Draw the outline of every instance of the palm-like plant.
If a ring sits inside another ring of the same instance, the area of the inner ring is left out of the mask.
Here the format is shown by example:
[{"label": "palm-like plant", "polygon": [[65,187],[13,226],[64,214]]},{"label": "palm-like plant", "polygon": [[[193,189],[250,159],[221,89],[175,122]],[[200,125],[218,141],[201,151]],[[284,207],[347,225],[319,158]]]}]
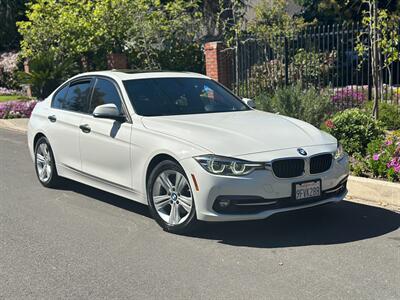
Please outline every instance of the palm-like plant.
[{"label": "palm-like plant", "polygon": [[33,96],[43,99],[46,97],[56,88],[69,77],[79,72],[77,65],[72,59],[60,60],[55,59],[51,52],[50,52],[45,55],[41,55],[36,57],[29,62],[30,68],[30,73],[20,72],[18,74],[18,79],[21,84],[31,84]]}]

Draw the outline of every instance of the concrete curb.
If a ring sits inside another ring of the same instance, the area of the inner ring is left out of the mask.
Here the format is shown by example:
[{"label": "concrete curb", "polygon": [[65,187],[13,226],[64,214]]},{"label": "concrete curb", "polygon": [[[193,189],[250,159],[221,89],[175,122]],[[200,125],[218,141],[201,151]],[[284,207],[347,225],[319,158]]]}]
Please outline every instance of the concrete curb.
[{"label": "concrete curb", "polygon": [[349,176],[347,187],[349,192],[348,195],[349,201],[352,198],[359,199],[385,206],[390,205],[400,207],[400,184],[373,179],[351,176]]},{"label": "concrete curb", "polygon": [[0,128],[4,128],[21,132],[26,133],[29,119],[27,118],[21,118],[17,119],[0,119]]}]

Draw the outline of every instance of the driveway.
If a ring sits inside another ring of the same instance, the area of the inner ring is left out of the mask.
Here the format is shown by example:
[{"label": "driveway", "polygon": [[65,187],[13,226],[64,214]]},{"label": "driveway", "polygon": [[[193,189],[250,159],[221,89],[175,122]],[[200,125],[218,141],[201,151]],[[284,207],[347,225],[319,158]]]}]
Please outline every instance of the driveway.
[{"label": "driveway", "polygon": [[17,299],[30,298],[52,299],[59,298],[181,299],[195,298],[216,299],[400,299],[400,214],[391,210],[345,201],[338,204],[276,215],[266,220],[259,221],[216,224],[206,224],[201,231],[191,236],[177,236],[163,232],[150,217],[146,206],[67,180],[62,189],[45,189],[38,182],[28,153],[25,134],[0,129],[0,299],[7,298]]}]

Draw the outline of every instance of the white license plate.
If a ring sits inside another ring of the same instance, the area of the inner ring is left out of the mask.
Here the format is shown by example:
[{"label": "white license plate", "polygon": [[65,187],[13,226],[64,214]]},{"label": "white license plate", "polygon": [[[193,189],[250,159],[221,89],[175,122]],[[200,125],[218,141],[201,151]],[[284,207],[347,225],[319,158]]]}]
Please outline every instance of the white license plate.
[{"label": "white license plate", "polygon": [[309,181],[311,182],[307,182],[299,183],[295,184],[295,199],[298,200],[319,197],[321,194],[321,185],[320,181]]}]

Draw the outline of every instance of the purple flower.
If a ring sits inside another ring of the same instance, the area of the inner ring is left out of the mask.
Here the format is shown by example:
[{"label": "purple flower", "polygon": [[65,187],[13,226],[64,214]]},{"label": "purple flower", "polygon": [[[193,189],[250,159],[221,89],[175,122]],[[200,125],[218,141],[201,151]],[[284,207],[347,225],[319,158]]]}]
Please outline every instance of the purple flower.
[{"label": "purple flower", "polygon": [[400,165],[398,165],[398,166],[394,168],[394,170],[396,173],[400,173]]},{"label": "purple flower", "polygon": [[374,154],[373,155],[373,159],[374,161],[378,161],[380,156],[381,155],[376,153]]},{"label": "purple flower", "polygon": [[337,89],[331,99],[332,102],[339,105],[349,106],[358,105],[362,104],[366,99],[364,93],[356,88],[350,87],[344,87],[346,88]]},{"label": "purple flower", "polygon": [[11,89],[3,88],[5,87],[0,87],[0,95],[8,96],[9,95],[22,95],[22,92],[20,91],[15,90]]},{"label": "purple flower", "polygon": [[29,118],[34,108],[37,103],[38,102],[33,100],[31,101],[11,101],[0,103],[0,119],[9,118]]},{"label": "purple flower", "polygon": [[392,145],[393,144],[393,140],[390,140],[390,139],[386,141],[385,144],[387,146]]}]

